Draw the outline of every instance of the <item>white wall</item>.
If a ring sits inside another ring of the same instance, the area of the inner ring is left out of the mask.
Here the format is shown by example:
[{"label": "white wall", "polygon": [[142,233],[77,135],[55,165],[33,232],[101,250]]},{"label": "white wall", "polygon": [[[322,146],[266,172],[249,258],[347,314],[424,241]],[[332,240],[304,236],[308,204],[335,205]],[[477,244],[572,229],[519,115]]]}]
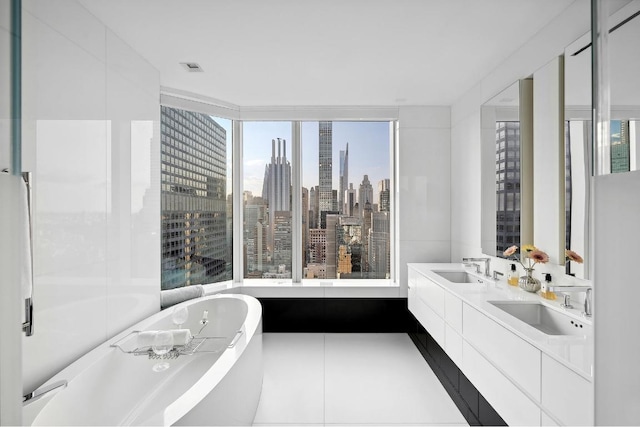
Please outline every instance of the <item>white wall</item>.
[{"label": "white wall", "polygon": [[451,217],[450,200],[451,195],[450,176],[450,142],[451,138],[450,125],[450,109],[446,107],[400,107],[399,112],[398,182],[397,187],[399,198],[398,210],[399,232],[397,243],[399,250],[400,280],[401,288],[400,296],[407,297],[407,273],[406,264],[413,262],[449,262]]},{"label": "white wall", "polygon": [[[21,341],[22,332],[20,326],[24,306],[21,298],[20,265],[25,252],[17,250],[23,242],[18,231],[24,224],[24,218],[20,215],[19,192],[24,185],[20,177],[12,176],[0,172],[0,350],[0,425],[17,425],[21,424]],[[10,2],[3,0],[0,4],[0,95],[0,158],[0,170],[10,167],[11,115],[11,19]]]},{"label": "white wall", "polygon": [[31,391],[78,357],[123,329],[159,310],[160,270],[159,74],[120,39],[74,0],[24,0],[23,5],[23,99],[24,169],[35,171],[34,264],[35,335],[23,339],[24,391]]},{"label": "white wall", "polygon": [[637,257],[637,239],[640,234],[640,171],[595,177],[594,181],[594,222],[595,282],[602,285],[594,291],[594,306],[596,346],[595,351],[595,419],[597,425],[638,425],[640,421],[640,368],[638,361],[640,346],[636,329],[640,323],[640,312],[637,307],[640,291],[638,286]]}]

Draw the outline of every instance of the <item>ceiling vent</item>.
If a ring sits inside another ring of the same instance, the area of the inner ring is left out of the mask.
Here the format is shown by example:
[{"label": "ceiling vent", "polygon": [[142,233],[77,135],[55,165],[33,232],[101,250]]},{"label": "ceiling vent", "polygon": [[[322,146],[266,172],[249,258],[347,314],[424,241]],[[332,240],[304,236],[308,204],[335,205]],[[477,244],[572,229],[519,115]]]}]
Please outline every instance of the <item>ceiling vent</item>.
[{"label": "ceiling vent", "polygon": [[200,65],[194,62],[186,62],[182,63],[179,63],[189,72],[203,72],[203,70],[200,66]]}]

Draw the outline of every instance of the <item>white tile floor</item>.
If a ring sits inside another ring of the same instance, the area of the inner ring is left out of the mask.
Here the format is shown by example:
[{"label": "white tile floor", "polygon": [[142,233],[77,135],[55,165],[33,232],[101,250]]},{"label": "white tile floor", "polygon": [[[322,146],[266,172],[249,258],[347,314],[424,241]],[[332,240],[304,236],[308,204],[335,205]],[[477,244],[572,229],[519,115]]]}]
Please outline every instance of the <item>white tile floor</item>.
[{"label": "white tile floor", "polygon": [[465,420],[436,377],[406,334],[267,334],[263,335],[264,373],[262,395],[254,422],[255,426],[296,425],[467,425]]}]

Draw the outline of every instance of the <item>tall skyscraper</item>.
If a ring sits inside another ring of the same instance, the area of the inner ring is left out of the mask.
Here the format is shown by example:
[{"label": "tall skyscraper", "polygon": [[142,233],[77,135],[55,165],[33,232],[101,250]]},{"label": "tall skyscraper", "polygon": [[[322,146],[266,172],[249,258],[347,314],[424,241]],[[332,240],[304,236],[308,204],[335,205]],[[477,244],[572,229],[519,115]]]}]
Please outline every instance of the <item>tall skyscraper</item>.
[{"label": "tall skyscraper", "polygon": [[318,195],[319,191],[318,185],[314,187],[311,187],[309,194],[309,208],[310,212],[309,223],[309,228],[312,229],[319,228],[319,199]]},{"label": "tall skyscraper", "polygon": [[307,246],[309,238],[309,193],[308,189],[303,187],[302,190],[302,252],[302,261],[304,266],[308,259],[307,250]]},{"label": "tall skyscraper", "polygon": [[349,146],[347,142],[346,150],[340,150],[339,179],[338,200],[338,204],[339,212],[342,214],[346,212],[345,203],[345,198],[348,185],[348,168]]},{"label": "tall skyscraper", "polygon": [[339,223],[340,216],[336,214],[327,214],[326,219],[326,278],[331,279],[337,278],[337,273],[338,251],[339,245],[337,245],[338,241],[337,230]]},{"label": "tall skyscraper", "polygon": [[366,203],[373,205],[374,202],[373,197],[373,188],[368,178],[368,175],[364,175],[363,180],[360,186],[359,191],[359,197],[358,201],[361,211],[364,212],[365,207]]},{"label": "tall skyscraper", "polygon": [[390,179],[384,179],[379,182],[378,186],[379,200],[379,212],[390,212]]},{"label": "tall skyscraper", "polygon": [[504,250],[513,245],[520,246],[520,216],[521,212],[520,203],[520,122],[496,122],[496,200],[497,204],[496,217],[497,232],[496,237],[496,253],[501,254]]},{"label": "tall skyscraper", "polygon": [[610,151],[611,173],[628,172],[630,169],[630,152],[629,121],[621,120],[611,120],[611,146]]},{"label": "tall skyscraper", "polygon": [[[188,285],[213,282],[230,278],[231,260],[227,245],[226,143],[226,130],[208,115],[161,106],[162,129],[161,134],[162,167],[161,177],[162,219],[162,290]],[[207,154],[211,152],[219,153],[215,157]]]},{"label": "tall skyscraper", "polygon": [[267,247],[267,241],[266,214],[267,208],[266,204],[262,198],[255,198],[251,197],[245,202],[244,211],[244,233],[245,255],[245,264],[246,272],[245,277],[261,277],[267,261],[268,252]]},{"label": "tall skyscraper", "polygon": [[319,210],[318,214],[319,220],[323,211],[333,211],[332,173],[332,121],[319,121],[319,128]]},{"label": "tall skyscraper", "polygon": [[272,151],[271,162],[265,166],[265,175],[263,184],[262,197],[268,201],[270,212],[283,211],[291,211],[290,199],[291,181],[291,166],[286,157],[286,140],[282,140],[278,137],[277,142],[277,157],[276,154],[276,140],[272,140]]},{"label": "tall skyscraper", "polygon": [[372,218],[368,241],[368,262],[370,274],[370,278],[383,279],[388,278],[390,273],[390,227],[389,212],[373,212],[371,216]]},{"label": "tall skyscraper", "polygon": [[[290,233],[291,223],[291,165],[287,159],[286,140],[280,138],[272,140],[272,151],[271,162],[266,165],[262,193],[268,204],[268,224],[267,245],[271,251],[271,274],[281,264],[285,264],[290,275],[291,261],[291,237]],[[287,234],[288,229],[289,243],[283,241]],[[277,254],[281,250],[289,253]]]},{"label": "tall skyscraper", "polygon": [[352,182],[349,185],[349,189],[345,191],[345,209],[344,213],[349,216],[354,217],[352,216],[357,216],[356,208],[357,202],[357,193],[353,186]]},{"label": "tall skyscraper", "polygon": [[363,242],[362,267],[362,271],[366,272],[370,271],[369,262],[369,232],[371,228],[372,222],[372,206],[370,202],[365,202],[361,210],[362,214],[362,230]]},{"label": "tall skyscraper", "polygon": [[274,235],[273,242],[273,266],[276,267],[279,274],[284,274],[284,277],[291,277],[292,259],[292,237],[291,239],[292,230],[291,211],[276,211],[273,215],[273,229]]}]

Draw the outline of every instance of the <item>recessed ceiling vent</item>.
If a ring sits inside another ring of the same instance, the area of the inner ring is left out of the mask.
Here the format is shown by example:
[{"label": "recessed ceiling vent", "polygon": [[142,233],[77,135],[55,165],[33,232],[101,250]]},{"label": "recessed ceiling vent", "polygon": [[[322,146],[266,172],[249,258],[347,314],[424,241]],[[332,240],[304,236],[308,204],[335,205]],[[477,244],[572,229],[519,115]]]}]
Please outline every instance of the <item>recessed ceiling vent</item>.
[{"label": "recessed ceiling vent", "polygon": [[200,66],[200,65],[194,62],[186,62],[182,63],[179,63],[189,72],[203,72],[203,70]]}]

